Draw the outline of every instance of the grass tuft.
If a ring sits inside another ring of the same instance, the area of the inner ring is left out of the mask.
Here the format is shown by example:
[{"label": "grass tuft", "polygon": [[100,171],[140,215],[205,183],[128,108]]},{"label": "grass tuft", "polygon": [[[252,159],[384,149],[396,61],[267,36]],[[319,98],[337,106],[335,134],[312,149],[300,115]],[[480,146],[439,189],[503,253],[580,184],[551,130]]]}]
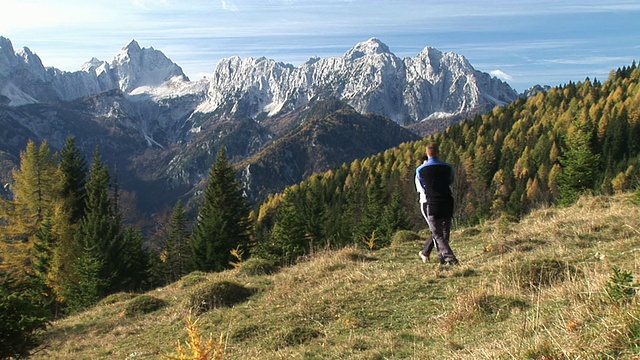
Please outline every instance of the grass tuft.
[{"label": "grass tuft", "polygon": [[126,305],[124,310],[122,314],[127,317],[142,315],[150,313],[160,309],[166,306],[167,302],[163,300],[149,295],[144,294],[136,297],[129,301]]},{"label": "grass tuft", "polygon": [[202,284],[195,289],[189,296],[189,308],[193,311],[196,316],[210,310],[222,307],[231,306],[242,302],[253,295],[254,291],[237,283],[229,281],[215,281]]},{"label": "grass tuft", "polygon": [[243,262],[239,268],[239,272],[248,276],[253,276],[270,275],[280,270],[275,261],[273,261],[261,258],[250,258]]},{"label": "grass tuft", "polygon": [[204,272],[200,271],[194,271],[184,276],[180,281],[181,286],[184,288],[188,288],[205,281],[208,279],[208,274]]},{"label": "grass tuft", "polygon": [[507,268],[506,272],[508,280],[518,285],[523,288],[530,289],[536,289],[540,287],[550,286],[575,276],[578,274],[578,270],[573,266],[564,261],[552,259],[534,259],[512,264]]}]

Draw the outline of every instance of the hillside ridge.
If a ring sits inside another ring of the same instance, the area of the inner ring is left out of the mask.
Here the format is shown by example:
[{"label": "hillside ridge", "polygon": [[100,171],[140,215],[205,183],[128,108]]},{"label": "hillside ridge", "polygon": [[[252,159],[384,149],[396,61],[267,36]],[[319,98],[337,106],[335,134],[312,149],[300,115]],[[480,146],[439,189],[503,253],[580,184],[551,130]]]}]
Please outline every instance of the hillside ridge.
[{"label": "hillside ridge", "polygon": [[[462,265],[451,267],[421,263],[416,255],[428,233],[398,232],[390,247],[372,251],[362,246],[315,254],[304,261],[271,274],[256,275],[248,272],[251,259],[242,267],[220,273],[193,273],[170,285],[141,295],[114,294],[89,310],[54,323],[45,335],[45,342],[32,359],[66,358],[109,359],[115,358],[156,359],[174,352],[176,341],[186,341],[185,322],[194,293],[210,284],[225,281],[235,283],[253,291],[247,299],[232,306],[214,308],[196,316],[201,333],[224,338],[225,359],[277,359],[300,358],[337,359],[418,359],[584,358],[605,354],[617,358],[631,358],[637,351],[640,334],[637,330],[637,281],[633,297],[615,299],[610,293],[613,267],[636,275],[639,267],[640,210],[637,193],[611,196],[583,197],[570,208],[547,208],[534,211],[517,223],[495,220],[477,226],[457,229],[451,237]],[[132,315],[127,313],[131,303],[143,296],[162,300],[166,305],[152,312]]]}]

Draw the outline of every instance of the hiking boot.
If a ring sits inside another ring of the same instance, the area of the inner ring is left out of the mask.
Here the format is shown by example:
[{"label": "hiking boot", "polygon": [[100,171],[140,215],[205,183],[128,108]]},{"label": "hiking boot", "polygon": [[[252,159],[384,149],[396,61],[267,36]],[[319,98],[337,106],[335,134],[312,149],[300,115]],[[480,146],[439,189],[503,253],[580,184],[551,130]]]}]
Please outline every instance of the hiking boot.
[{"label": "hiking boot", "polygon": [[429,257],[424,255],[422,251],[421,250],[418,254],[421,259],[423,263],[427,263],[429,261]]}]

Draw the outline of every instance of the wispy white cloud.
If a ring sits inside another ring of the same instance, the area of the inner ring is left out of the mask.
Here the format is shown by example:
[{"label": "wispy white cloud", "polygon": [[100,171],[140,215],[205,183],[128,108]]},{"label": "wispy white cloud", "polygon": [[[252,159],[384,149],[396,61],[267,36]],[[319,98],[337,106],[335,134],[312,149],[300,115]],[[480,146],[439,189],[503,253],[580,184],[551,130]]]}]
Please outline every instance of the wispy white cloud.
[{"label": "wispy white cloud", "polygon": [[221,4],[223,9],[228,11],[232,11],[235,12],[239,10],[237,5],[231,0],[221,0]]},{"label": "wispy white cloud", "polygon": [[496,77],[505,81],[511,81],[514,79],[513,76],[510,75],[506,73],[501,70],[494,70],[489,73],[493,76]]}]

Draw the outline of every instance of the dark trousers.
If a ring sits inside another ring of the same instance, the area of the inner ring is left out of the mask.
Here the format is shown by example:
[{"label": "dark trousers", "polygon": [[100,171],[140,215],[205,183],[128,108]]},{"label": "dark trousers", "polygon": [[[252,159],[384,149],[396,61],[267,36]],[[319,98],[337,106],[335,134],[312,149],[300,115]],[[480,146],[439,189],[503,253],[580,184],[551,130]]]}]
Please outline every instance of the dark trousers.
[{"label": "dark trousers", "polygon": [[[430,255],[435,245],[435,243],[433,237],[430,237],[425,243],[425,245],[422,251],[422,254],[427,257],[430,257]],[[426,214],[427,208],[426,203],[421,203],[420,206],[421,212],[426,223],[429,224],[427,213]]]},{"label": "dark trousers", "polygon": [[428,205],[426,204],[421,204],[422,212],[429,226],[432,237],[432,241],[428,241],[423,250],[423,254],[427,255],[427,250],[431,243],[435,245],[440,263],[451,262],[458,262],[455,255],[449,244],[450,232],[452,221],[451,217],[443,218],[435,218],[433,215],[429,214]]}]

